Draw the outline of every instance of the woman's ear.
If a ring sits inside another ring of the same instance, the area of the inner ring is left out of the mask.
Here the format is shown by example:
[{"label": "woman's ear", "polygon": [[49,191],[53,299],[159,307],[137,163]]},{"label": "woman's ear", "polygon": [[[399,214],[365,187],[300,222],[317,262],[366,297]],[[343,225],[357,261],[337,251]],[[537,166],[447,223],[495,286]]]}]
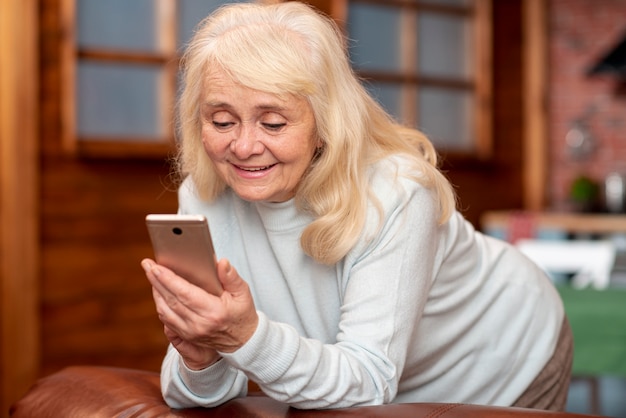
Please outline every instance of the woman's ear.
[{"label": "woman's ear", "polygon": [[313,160],[315,160],[322,154],[324,149],[324,145],[325,145],[322,139],[318,138],[316,144],[316,148],[313,156]]},{"label": "woman's ear", "polygon": [[316,134],[316,155],[320,154],[323,150],[325,145],[325,143],[322,137],[318,134]]}]

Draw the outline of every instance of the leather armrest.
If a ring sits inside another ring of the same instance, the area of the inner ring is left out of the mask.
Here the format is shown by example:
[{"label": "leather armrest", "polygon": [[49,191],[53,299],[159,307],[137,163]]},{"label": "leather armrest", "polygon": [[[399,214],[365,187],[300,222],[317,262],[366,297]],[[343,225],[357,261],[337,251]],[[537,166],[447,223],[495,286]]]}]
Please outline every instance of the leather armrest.
[{"label": "leather armrest", "polygon": [[492,407],[462,404],[428,403],[397,404],[329,410],[298,410],[264,396],[250,396],[232,400],[218,407],[210,409],[199,408],[176,410],[170,409],[162,400],[158,373],[129,369],[88,366],[76,366],[67,368],[37,381],[25,396],[11,407],[10,416],[14,418],[49,417],[96,417],[139,416],[143,418],[160,417],[295,417],[304,418],[316,416],[344,418],[349,417],[482,417],[486,418],[539,416],[552,417],[572,417],[581,415],[516,408]]}]

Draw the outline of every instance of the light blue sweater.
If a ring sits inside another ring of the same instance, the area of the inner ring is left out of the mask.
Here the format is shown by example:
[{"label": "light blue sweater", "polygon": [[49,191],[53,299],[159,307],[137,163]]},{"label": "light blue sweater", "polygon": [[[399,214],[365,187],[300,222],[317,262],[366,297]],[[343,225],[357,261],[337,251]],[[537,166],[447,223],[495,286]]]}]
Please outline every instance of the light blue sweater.
[{"label": "light blue sweater", "polygon": [[312,219],[296,210],[293,200],[278,204],[244,202],[229,190],[211,205],[198,199],[193,183],[187,179],[179,191],[180,212],[207,216],[218,258],[227,258],[249,284],[260,317],[257,331],[245,345],[203,371],[187,370],[176,351],[170,347],[163,363],[161,378],[164,397],[172,407],[214,406],[246,393],[248,378],[256,382],[269,396],[299,408],[329,408],[397,402],[454,402],[511,406],[552,356],[564,314],[560,298],[544,273],[510,245],[480,234],[456,211],[446,224],[438,226],[436,208],[430,191],[411,180],[396,177],[389,166],[379,167],[371,179],[384,211],[383,223],[379,225],[379,213],[373,205],[361,238],[347,256],[334,266],[322,266],[303,253],[299,244],[301,232]]}]

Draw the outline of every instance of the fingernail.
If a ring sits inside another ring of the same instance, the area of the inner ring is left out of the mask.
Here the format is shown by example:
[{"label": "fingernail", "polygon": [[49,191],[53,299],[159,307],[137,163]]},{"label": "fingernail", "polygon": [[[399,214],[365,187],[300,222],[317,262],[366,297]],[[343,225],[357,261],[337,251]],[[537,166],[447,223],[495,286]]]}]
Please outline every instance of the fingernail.
[{"label": "fingernail", "polygon": [[152,273],[152,274],[157,277],[161,274],[160,270],[156,264],[150,260],[146,259],[141,262],[141,264],[145,271],[148,272]]},{"label": "fingernail", "polygon": [[142,268],[147,271],[151,269],[152,262],[151,264],[150,260],[144,259],[141,263]]}]

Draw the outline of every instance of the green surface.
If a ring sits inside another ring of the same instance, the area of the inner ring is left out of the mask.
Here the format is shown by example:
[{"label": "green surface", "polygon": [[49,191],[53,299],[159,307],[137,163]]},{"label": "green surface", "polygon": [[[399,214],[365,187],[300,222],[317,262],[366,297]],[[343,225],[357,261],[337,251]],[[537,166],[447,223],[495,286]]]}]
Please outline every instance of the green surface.
[{"label": "green surface", "polygon": [[594,376],[603,375],[626,376],[626,289],[620,288],[603,290],[599,291],[590,289],[577,290],[567,286],[559,286],[558,290],[562,297],[567,315],[571,324],[574,337],[574,355],[573,374],[579,376],[587,375]]}]

